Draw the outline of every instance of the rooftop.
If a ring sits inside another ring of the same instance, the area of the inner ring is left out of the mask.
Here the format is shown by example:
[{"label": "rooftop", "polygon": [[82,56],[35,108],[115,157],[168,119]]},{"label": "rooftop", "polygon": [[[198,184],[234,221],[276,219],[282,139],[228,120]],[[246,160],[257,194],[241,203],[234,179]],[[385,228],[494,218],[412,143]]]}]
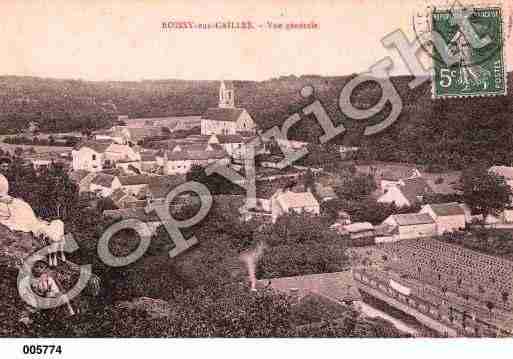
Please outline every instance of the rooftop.
[{"label": "rooftop", "polygon": [[412,204],[413,204],[419,201],[419,196],[421,197],[426,195],[433,194],[433,192],[426,180],[421,177],[416,178],[408,179],[403,180],[404,185],[398,187],[401,192],[408,200]]},{"label": "rooftop", "polygon": [[347,300],[360,300],[361,298],[356,285],[354,282],[351,271],[346,271],[342,272],[324,273],[292,277],[287,277],[268,279],[263,279],[259,281],[259,285],[267,286],[268,285],[273,289],[283,293],[291,294],[291,292],[297,291],[297,294],[302,297],[310,293],[314,293],[330,299],[337,302],[341,302]]},{"label": "rooftop", "polygon": [[104,173],[99,173],[92,179],[91,183],[94,184],[104,187],[111,187],[112,183],[115,179],[116,178],[115,176]]},{"label": "rooftop", "polygon": [[311,192],[299,192],[285,191],[277,196],[278,201],[282,207],[291,208],[316,207],[320,205],[319,204]]},{"label": "rooftop", "polygon": [[434,223],[433,219],[429,214],[425,213],[407,213],[405,214],[398,214],[392,215],[392,216],[398,224],[399,226],[403,226],[423,224],[429,224]]},{"label": "rooftop", "polygon": [[433,204],[428,204],[436,215],[439,216],[448,216],[461,215],[465,215],[465,211],[464,210],[460,204],[455,202],[451,202],[453,203]]},{"label": "rooftop", "polygon": [[75,150],[79,150],[85,147],[90,148],[98,153],[104,153],[109,147],[113,142],[109,140],[108,141],[94,140],[86,140],[78,143],[74,148]]},{"label": "rooftop", "polygon": [[201,118],[206,119],[217,121],[222,121],[233,122],[237,121],[242,113],[243,113],[244,109],[236,108],[209,108]]}]

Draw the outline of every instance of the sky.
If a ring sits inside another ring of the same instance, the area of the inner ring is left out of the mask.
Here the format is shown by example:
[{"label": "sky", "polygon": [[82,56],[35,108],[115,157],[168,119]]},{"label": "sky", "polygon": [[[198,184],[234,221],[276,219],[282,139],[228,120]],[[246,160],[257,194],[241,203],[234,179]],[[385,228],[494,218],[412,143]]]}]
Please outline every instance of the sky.
[{"label": "sky", "polygon": [[[263,80],[279,76],[294,74],[342,75],[363,72],[384,57],[391,56],[394,60],[394,75],[407,73],[406,68],[395,52],[384,48],[379,40],[394,30],[401,29],[412,39],[414,35],[412,23],[415,15],[423,12],[432,2],[424,0],[261,0],[257,1],[213,0],[101,0],[1,0],[0,47],[0,74],[96,80],[188,79],[193,80]],[[160,24],[164,21],[191,21],[195,23],[212,23],[218,21],[251,21],[265,26],[254,31],[240,30],[198,30],[184,29],[163,31]],[[315,22],[320,26],[318,30],[267,30],[266,25],[268,21],[276,23],[303,22]],[[506,32],[513,12],[513,0],[504,0]],[[507,37],[508,68],[513,70],[513,40]],[[433,0],[440,4],[444,0]]]}]

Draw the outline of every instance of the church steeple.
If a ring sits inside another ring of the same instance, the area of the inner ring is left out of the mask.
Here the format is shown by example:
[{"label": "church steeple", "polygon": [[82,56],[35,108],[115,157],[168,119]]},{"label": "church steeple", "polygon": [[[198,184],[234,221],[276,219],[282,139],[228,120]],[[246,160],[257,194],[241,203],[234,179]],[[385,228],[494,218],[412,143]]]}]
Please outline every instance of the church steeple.
[{"label": "church steeple", "polygon": [[220,87],[219,90],[219,107],[222,108],[233,108],[235,107],[234,102],[234,89],[233,85],[231,81],[221,81]]}]

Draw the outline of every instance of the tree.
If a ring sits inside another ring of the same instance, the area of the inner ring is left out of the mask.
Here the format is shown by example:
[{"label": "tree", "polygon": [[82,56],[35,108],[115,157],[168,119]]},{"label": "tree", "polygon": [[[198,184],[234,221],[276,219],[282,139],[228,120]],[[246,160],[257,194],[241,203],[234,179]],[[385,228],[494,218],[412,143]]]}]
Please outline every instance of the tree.
[{"label": "tree", "polygon": [[337,195],[342,198],[353,200],[360,200],[370,194],[377,189],[377,186],[374,177],[371,175],[357,175],[359,176],[348,177],[344,182],[343,186],[337,190]]},{"label": "tree", "polygon": [[478,166],[464,172],[463,176],[463,198],[465,202],[471,209],[472,213],[482,215],[484,219],[488,215],[496,215],[511,203],[511,199],[513,194],[511,188],[503,177],[489,171],[484,166]]}]

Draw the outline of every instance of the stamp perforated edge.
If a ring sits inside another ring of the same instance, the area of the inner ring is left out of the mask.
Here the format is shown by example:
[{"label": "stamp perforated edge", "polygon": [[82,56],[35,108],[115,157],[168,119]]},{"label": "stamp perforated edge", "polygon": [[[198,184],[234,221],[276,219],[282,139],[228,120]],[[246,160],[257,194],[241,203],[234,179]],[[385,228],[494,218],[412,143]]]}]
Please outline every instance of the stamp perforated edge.
[{"label": "stamp perforated edge", "polygon": [[[504,81],[504,91],[499,92],[481,93],[476,93],[461,95],[437,95],[435,89],[435,84],[434,80],[435,74],[435,68],[434,63],[431,69],[431,96],[432,100],[437,100],[465,98],[506,96],[508,94],[507,83],[507,70],[506,55],[507,49],[506,42],[506,38],[504,30],[503,3],[486,3],[482,4],[463,5],[463,7],[470,8],[468,7],[483,9],[498,9],[500,13],[500,22],[501,26],[500,28],[503,45],[502,48],[502,74]],[[440,10],[451,10],[454,5],[444,5],[440,6],[437,6],[433,9]],[[431,26],[429,31],[432,31],[432,23]]]}]

